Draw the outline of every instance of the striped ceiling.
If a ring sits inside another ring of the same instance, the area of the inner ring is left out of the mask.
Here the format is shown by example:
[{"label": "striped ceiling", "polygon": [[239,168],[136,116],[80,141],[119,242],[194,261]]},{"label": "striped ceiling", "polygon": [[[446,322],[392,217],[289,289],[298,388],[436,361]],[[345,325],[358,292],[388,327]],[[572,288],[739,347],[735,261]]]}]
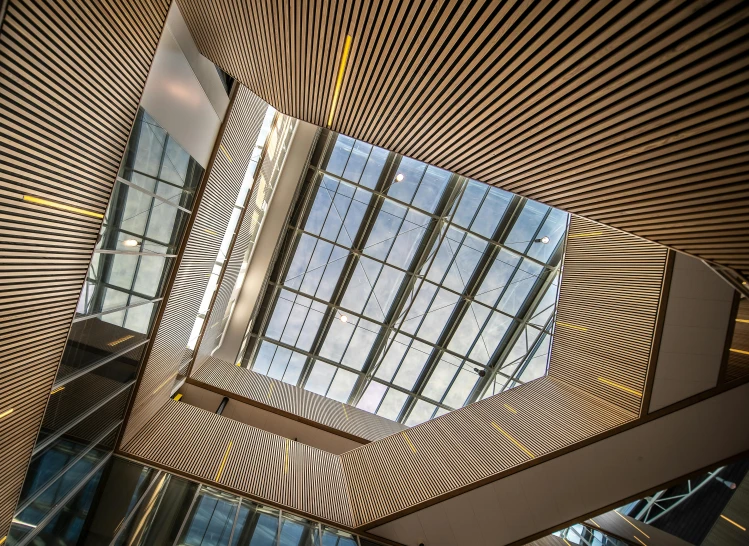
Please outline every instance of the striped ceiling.
[{"label": "striped ceiling", "polygon": [[537,2],[509,1],[383,1],[379,2],[311,0],[307,2],[224,0],[177,0],[202,52],[283,113],[320,125],[327,125],[346,34],[354,37],[332,128],[342,133],[488,183],[748,273],[749,269],[749,98],[747,62],[749,3],[738,0],[656,2],[609,0]]}]

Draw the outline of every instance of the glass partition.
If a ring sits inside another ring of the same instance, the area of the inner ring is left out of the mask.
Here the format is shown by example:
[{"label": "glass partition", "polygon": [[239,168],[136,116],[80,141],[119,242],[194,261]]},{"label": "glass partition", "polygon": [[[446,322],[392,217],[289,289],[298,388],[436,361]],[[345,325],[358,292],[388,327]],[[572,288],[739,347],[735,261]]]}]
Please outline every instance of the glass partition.
[{"label": "glass partition", "polygon": [[545,374],[557,294],[557,281],[568,217],[567,213],[327,130],[320,137],[303,189],[296,203],[262,300],[263,304],[244,344],[242,366],[411,426]]}]

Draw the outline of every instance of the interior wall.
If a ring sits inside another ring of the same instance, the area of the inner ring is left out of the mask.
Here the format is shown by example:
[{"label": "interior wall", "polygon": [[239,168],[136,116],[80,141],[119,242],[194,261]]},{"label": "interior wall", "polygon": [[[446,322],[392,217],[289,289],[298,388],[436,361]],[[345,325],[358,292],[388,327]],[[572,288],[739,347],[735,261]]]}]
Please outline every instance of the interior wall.
[{"label": "interior wall", "polygon": [[649,409],[652,412],[717,385],[722,361],[724,356],[734,294],[733,288],[701,260],[678,253],[675,257]]},{"label": "interior wall", "polygon": [[1,303],[0,342],[0,541],[8,531],[93,251],[167,13],[169,0],[146,0],[54,3],[25,0],[9,0],[1,3],[0,60],[0,272]]},{"label": "interior wall", "polygon": [[[205,169],[208,165],[212,150],[229,102],[228,94],[223,87],[215,67],[206,59],[199,55],[176,4],[172,4],[167,19],[145,87],[141,103],[144,109]],[[208,70],[204,63],[208,63],[213,70]]]}]

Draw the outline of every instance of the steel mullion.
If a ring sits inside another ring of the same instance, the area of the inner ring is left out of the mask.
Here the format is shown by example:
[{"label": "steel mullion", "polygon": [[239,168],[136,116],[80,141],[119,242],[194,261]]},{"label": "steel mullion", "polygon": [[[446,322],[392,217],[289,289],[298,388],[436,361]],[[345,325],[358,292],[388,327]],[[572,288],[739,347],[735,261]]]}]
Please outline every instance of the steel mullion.
[{"label": "steel mullion", "polygon": [[[344,179],[339,176],[335,175],[317,167],[312,167],[319,173],[342,182],[355,185],[374,195],[382,197],[407,208],[415,210],[431,218],[441,219],[433,213],[414,207],[410,204],[396,198],[391,197],[386,194],[376,189],[372,189],[365,187]],[[523,253],[514,249],[507,249],[524,257],[530,261],[542,266],[547,266],[544,262],[526,255]],[[497,244],[497,241],[492,238],[484,236],[478,233],[471,232],[472,235],[484,242]],[[470,232],[470,230],[456,224],[450,219],[447,226],[453,226],[462,231]],[[513,198],[519,198],[520,196],[513,194]],[[505,215],[508,213],[505,210]],[[455,211],[453,211],[452,218]],[[367,203],[359,202],[363,204]]]},{"label": "steel mullion", "polygon": [[[379,326],[386,326],[382,322],[370,319],[363,315],[341,306],[336,306],[336,310],[338,310],[349,316],[353,316],[357,318],[361,318]],[[289,292],[293,294],[309,298],[316,302],[320,303],[324,305],[329,305],[323,300],[309,296],[296,290],[273,283],[268,284],[280,290]],[[429,341],[419,337],[417,335],[395,329],[393,331],[410,339],[418,341],[432,347],[436,347],[435,343]],[[484,364],[443,347],[445,353],[470,362],[480,366],[485,366]],[[253,332],[251,335],[258,337],[266,337]],[[510,318],[514,318],[500,311],[496,311]],[[426,314],[432,311],[428,311]]]},{"label": "steel mullion", "polygon": [[[514,225],[525,202],[523,198],[515,196],[505,211],[493,234],[492,241],[496,246],[489,248],[489,251],[482,254],[463,291],[466,296],[473,298],[491,269],[491,266],[499,251],[499,242],[503,241]],[[414,386],[413,391],[420,395],[428,382],[463,318],[469,310],[472,301],[465,297],[460,297],[436,343],[439,349],[434,351],[426,363]],[[442,396],[442,402],[457,378],[461,370],[469,360],[468,355],[464,355],[460,359],[462,360],[460,368],[456,372]],[[408,418],[415,404],[415,399],[411,398],[404,406],[398,420],[402,422]],[[484,367],[483,363],[478,365]]]},{"label": "steel mullion", "polygon": [[[273,339],[262,336],[258,336],[251,334],[261,341],[266,341],[275,346],[288,349],[306,356],[312,356],[309,351],[300,350],[286,344]],[[357,375],[362,376],[363,372],[354,368],[351,368],[342,364],[338,364],[331,360],[324,357],[315,357],[317,360],[345,370]],[[390,382],[379,380],[376,381],[388,387],[393,388],[408,395],[414,395],[414,393],[407,389]],[[419,398],[442,407],[441,403],[425,397],[421,397]],[[445,410],[450,408],[445,406]]]},{"label": "steel mullion", "polygon": [[[504,337],[508,341],[502,345],[501,351],[495,351],[486,367],[491,371],[487,375],[479,380],[468,398],[468,403],[474,402],[480,398],[488,388],[492,385],[504,362],[526,324],[528,324],[545,293],[556,277],[564,246],[561,239],[548,262],[557,264],[554,270],[544,270],[540,273],[520,310],[518,316],[510,326]],[[508,374],[500,374],[506,377]]]},{"label": "steel mullion", "polygon": [[[339,305],[352,278],[359,260],[361,248],[366,241],[373,227],[384,200],[379,198],[373,206],[368,208],[366,213],[361,221],[343,269],[339,277],[322,321],[311,347],[311,355],[318,355],[332,323],[335,318],[335,308]],[[393,170],[396,155],[390,152],[381,172],[375,188],[381,188]],[[314,364],[314,358],[308,357],[299,379],[298,386],[305,385]]]},{"label": "steel mullion", "polygon": [[[445,221],[445,215],[453,207],[453,215],[464,192],[466,184],[465,179],[454,174],[449,179],[440,202],[436,208],[439,214],[432,218],[425,233],[420,242],[420,248],[414,255],[406,273],[409,277],[408,282],[402,283],[391,308],[392,312],[386,319],[383,329],[376,340],[377,347],[373,347],[374,351],[370,351],[365,367],[367,374],[364,381],[354,389],[352,401],[358,403],[371,379],[379,368],[382,355],[386,354],[401,331],[395,325],[402,316],[403,320],[414,304],[416,295],[423,285],[437,255],[436,251],[442,243],[447,233],[447,228],[443,234],[441,229]],[[393,375],[393,380],[397,375],[405,358],[413,344],[413,340],[418,338],[414,334],[405,351],[399,362]],[[423,275],[418,275],[418,271],[428,262],[427,269]],[[435,252],[430,259],[429,254],[439,239]],[[421,281],[415,292],[411,292],[417,281]],[[437,290],[429,304],[433,303]],[[409,300],[410,293],[415,296]],[[426,313],[424,313],[420,322],[422,322]],[[408,303],[407,308],[403,309]]]}]

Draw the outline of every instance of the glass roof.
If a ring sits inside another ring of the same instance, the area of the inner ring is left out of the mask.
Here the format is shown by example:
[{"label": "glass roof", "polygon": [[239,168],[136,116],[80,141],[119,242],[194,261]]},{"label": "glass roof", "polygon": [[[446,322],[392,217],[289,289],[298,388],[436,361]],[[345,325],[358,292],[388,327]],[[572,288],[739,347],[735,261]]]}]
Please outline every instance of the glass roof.
[{"label": "glass roof", "polygon": [[557,281],[568,214],[550,207],[326,130],[321,136],[303,188],[295,206],[246,349],[242,366],[411,426],[545,374],[557,296]]}]

